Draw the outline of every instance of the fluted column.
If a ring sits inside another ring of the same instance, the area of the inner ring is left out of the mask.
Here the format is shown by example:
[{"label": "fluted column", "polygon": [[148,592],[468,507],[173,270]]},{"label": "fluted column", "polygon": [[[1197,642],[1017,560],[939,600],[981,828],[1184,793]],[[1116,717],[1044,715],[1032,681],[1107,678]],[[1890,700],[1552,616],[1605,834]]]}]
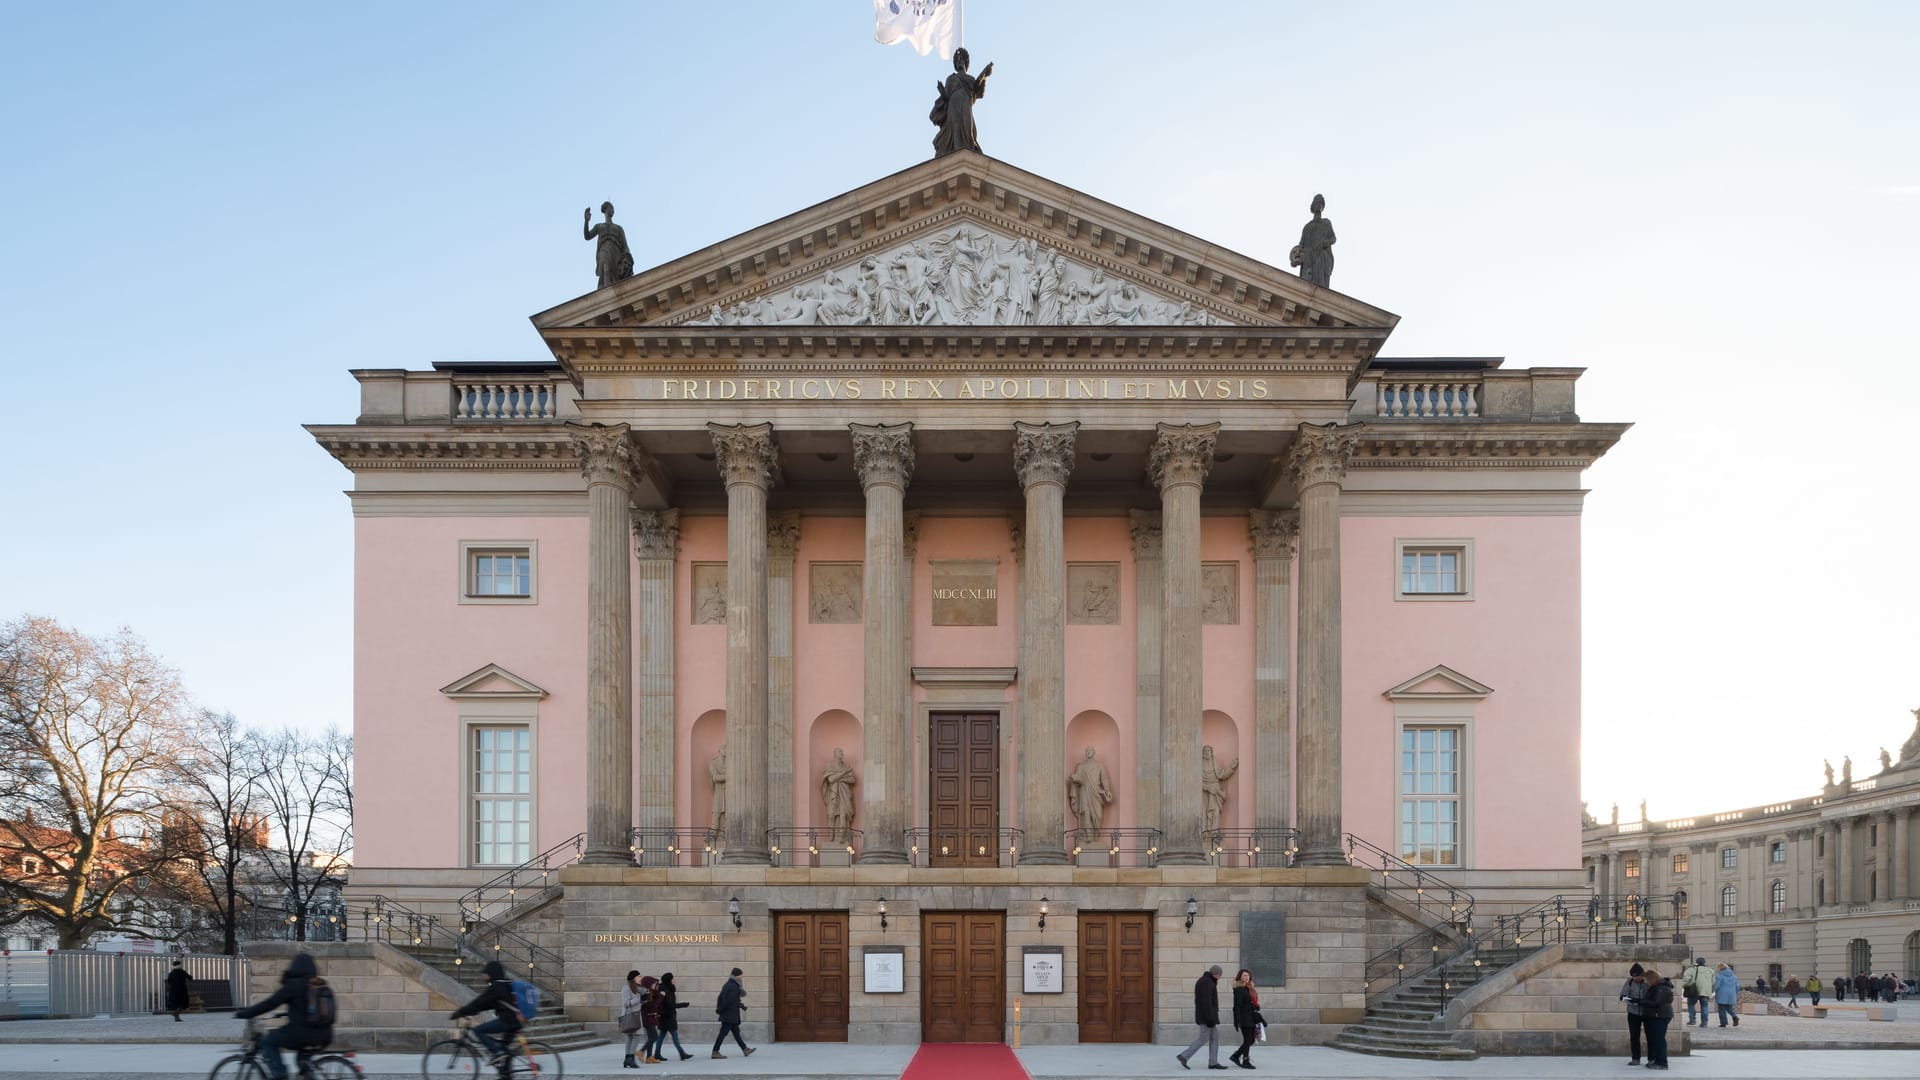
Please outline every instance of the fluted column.
[{"label": "fluted column", "polygon": [[768,782],[768,829],[790,829],[794,823],[794,754],[793,749],[794,697],[794,576],[801,515],[795,510],[771,515],[768,533],[768,736],[767,740]]},{"label": "fluted column", "polygon": [[768,863],[768,629],[767,496],[777,471],[777,454],[770,424],[728,426],[709,423],[716,453],[716,462],[727,489],[727,561],[728,607],[726,670],[727,806],[723,863]]},{"label": "fluted column", "polygon": [[1904,854],[1896,843],[1895,826],[1902,813],[1890,809],[1880,813],[1879,834],[1880,838],[1879,861],[1879,873],[1881,898],[1891,899],[1897,896],[1897,884],[1904,861]]},{"label": "fluted column", "polygon": [[1025,496],[1024,572],[1019,679],[1024,689],[1020,716],[1023,844],[1020,861],[1041,864],[1065,863],[1066,796],[1064,735],[1065,571],[1063,506],[1065,486],[1073,468],[1073,452],[1078,423],[1037,424],[1015,423],[1014,465]]},{"label": "fluted column", "polygon": [[1200,529],[1200,496],[1211,465],[1219,424],[1201,425],[1158,425],[1148,464],[1150,479],[1160,492],[1163,569],[1161,621],[1162,780],[1161,791],[1162,865],[1197,865],[1211,861],[1204,841],[1205,804],[1201,786],[1202,636]]},{"label": "fluted column", "polygon": [[1891,812],[1894,858],[1889,864],[1890,885],[1889,896],[1893,899],[1906,899],[1912,895],[1912,880],[1914,876],[1911,869],[1910,848],[1911,839],[1909,823],[1913,814],[1913,807],[1896,808]]},{"label": "fluted column", "polygon": [[589,531],[587,621],[587,837],[582,862],[598,864],[631,863],[627,834],[632,822],[633,759],[632,700],[630,506],[636,457],[627,425],[571,427],[572,441],[587,483]]},{"label": "fluted column", "polygon": [[637,561],[638,655],[638,752],[635,758],[639,788],[635,823],[648,833],[641,864],[666,865],[666,831],[674,827],[674,773],[676,757],[674,717],[674,588],[679,522],[678,509],[636,511],[633,518]]},{"label": "fluted column", "polygon": [[1855,876],[1853,872],[1852,829],[1852,818],[1841,818],[1837,820],[1836,849],[1836,880],[1835,893],[1836,903],[1843,905],[1851,904],[1855,900],[1853,884]]},{"label": "fluted column", "polygon": [[1297,725],[1298,729],[1298,819],[1301,835],[1299,865],[1344,865],[1341,775],[1341,692],[1342,642],[1340,582],[1340,494],[1348,462],[1358,439],[1358,426],[1301,425],[1289,463],[1298,489],[1300,556]]},{"label": "fluted column", "polygon": [[1819,859],[1821,879],[1824,883],[1823,896],[1817,896],[1816,900],[1829,904],[1839,903],[1837,872],[1839,840],[1837,824],[1832,822],[1820,822],[1817,827],[1822,835],[1822,852]]},{"label": "fluted column", "polygon": [[1255,649],[1255,827],[1262,831],[1260,865],[1285,866],[1285,847],[1277,834],[1289,825],[1292,730],[1289,711],[1290,683],[1289,653],[1292,563],[1298,524],[1298,513],[1251,510],[1249,527],[1254,564]]},{"label": "fluted column", "polygon": [[907,649],[904,496],[915,466],[911,424],[892,425],[851,425],[855,467],[865,494],[866,512],[863,581],[864,642],[863,743],[865,773],[859,786],[863,843],[858,860],[864,863],[906,863],[905,835],[909,794],[907,706],[910,675]]},{"label": "fluted column", "polygon": [[1161,617],[1164,583],[1160,518],[1157,511],[1130,510],[1130,527],[1134,560],[1135,625],[1136,629],[1135,686],[1136,828],[1160,828],[1161,780],[1163,764],[1161,687],[1160,683]]}]

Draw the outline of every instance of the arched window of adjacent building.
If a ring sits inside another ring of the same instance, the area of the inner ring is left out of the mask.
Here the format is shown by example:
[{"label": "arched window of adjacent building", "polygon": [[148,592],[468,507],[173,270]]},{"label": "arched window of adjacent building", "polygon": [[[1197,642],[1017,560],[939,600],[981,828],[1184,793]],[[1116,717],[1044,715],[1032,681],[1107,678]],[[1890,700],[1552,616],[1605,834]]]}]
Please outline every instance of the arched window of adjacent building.
[{"label": "arched window of adjacent building", "polygon": [[1783,881],[1777,880],[1770,885],[1769,909],[1771,913],[1783,913],[1786,908],[1786,887]]},{"label": "arched window of adjacent building", "polygon": [[1920,931],[1916,931],[1908,936],[1905,943],[1907,962],[1905,970],[1910,973],[1909,977],[1920,977]]},{"label": "arched window of adjacent building", "polygon": [[1855,938],[1848,945],[1848,966],[1847,970],[1856,973],[1872,971],[1871,945],[1866,938]]},{"label": "arched window of adjacent building", "polygon": [[1727,885],[1721,891],[1720,915],[1724,917],[1730,917],[1736,914],[1737,908],[1737,891],[1735,886]]},{"label": "arched window of adjacent building", "polygon": [[1689,897],[1685,890],[1677,890],[1674,894],[1675,917],[1683,919],[1689,916]]}]

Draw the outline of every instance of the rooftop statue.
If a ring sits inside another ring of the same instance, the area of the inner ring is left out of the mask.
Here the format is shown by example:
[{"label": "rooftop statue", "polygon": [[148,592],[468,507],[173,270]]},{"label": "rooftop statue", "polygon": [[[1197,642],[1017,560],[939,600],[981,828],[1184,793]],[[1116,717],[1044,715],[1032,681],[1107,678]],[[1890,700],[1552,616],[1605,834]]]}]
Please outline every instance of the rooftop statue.
[{"label": "rooftop statue", "polygon": [[966,48],[958,48],[953,52],[952,60],[955,70],[942,84],[936,84],[936,100],[928,119],[938,128],[933,140],[936,158],[961,150],[980,152],[973,112],[973,103],[984,96],[986,81],[993,71],[993,64],[989,62],[977,78],[966,73],[971,59]]},{"label": "rooftop statue", "polygon": [[1914,731],[1910,737],[1903,743],[1899,757],[1899,762],[1903,768],[1912,765],[1920,765],[1920,708],[1911,710],[1916,722]]},{"label": "rooftop statue", "polygon": [[583,210],[583,239],[598,240],[596,255],[596,268],[598,287],[602,288],[633,276],[634,262],[622,227],[613,223],[614,206],[610,202],[603,202],[601,209],[606,219],[601,224],[591,224],[591,208]]},{"label": "rooftop statue", "polygon": [[1326,204],[1324,196],[1316,193],[1310,205],[1313,218],[1303,227],[1300,242],[1290,251],[1289,264],[1299,268],[1299,276],[1313,285],[1329,287],[1334,258],[1331,249],[1337,239],[1330,221],[1321,216]]}]

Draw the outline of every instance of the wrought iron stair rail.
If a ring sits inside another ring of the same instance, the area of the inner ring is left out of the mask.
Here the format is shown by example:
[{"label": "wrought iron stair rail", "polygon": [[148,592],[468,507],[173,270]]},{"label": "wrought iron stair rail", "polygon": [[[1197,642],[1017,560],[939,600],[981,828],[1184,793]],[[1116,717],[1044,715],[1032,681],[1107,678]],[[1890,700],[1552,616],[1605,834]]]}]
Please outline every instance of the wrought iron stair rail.
[{"label": "wrought iron stair rail", "polygon": [[[562,841],[519,865],[506,870],[459,897],[457,903],[464,917],[469,916],[481,920],[490,920],[511,909],[529,888],[543,889],[555,882],[553,875],[557,870],[578,860],[583,852],[585,836],[584,831]],[[505,909],[489,911],[488,906],[504,904]]]},{"label": "wrought iron stair rail", "polygon": [[1577,927],[1584,917],[1584,898],[1575,898],[1570,902],[1564,895],[1554,895],[1518,912],[1493,916],[1489,947],[1527,949],[1566,942],[1570,922]]},{"label": "wrought iron stair rail", "polygon": [[1412,864],[1350,832],[1345,837],[1350,865],[1365,867],[1373,871],[1375,885],[1413,907],[1421,916],[1433,924],[1460,927],[1470,937],[1474,932],[1475,900],[1472,893],[1439,877],[1429,868]]},{"label": "wrought iron stair rail", "polygon": [[1454,992],[1453,981],[1447,974],[1450,970],[1463,965],[1481,966],[1483,962],[1479,957],[1480,942],[1475,934],[1456,935],[1441,927],[1429,927],[1368,957],[1365,966],[1363,989],[1369,1001],[1391,993],[1403,986],[1432,974],[1440,975],[1433,989],[1438,995],[1436,1014],[1444,1011]]},{"label": "wrought iron stair rail", "polygon": [[1585,912],[1586,937],[1588,941],[1642,944],[1660,942],[1681,943],[1684,939],[1684,924],[1687,917],[1687,897],[1683,889],[1667,894],[1592,894],[1581,899]]}]

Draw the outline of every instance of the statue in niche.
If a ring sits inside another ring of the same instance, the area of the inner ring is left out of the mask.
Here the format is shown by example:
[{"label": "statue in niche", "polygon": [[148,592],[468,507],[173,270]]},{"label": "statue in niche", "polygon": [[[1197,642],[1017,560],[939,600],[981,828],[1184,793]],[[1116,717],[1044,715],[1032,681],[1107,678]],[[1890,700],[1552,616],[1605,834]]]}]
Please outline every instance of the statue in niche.
[{"label": "statue in niche", "polygon": [[1227,799],[1226,783],[1237,771],[1239,760],[1223,769],[1218,768],[1213,746],[1205,745],[1202,749],[1202,793],[1205,800],[1205,830],[1210,834],[1219,830],[1223,805]]},{"label": "statue in niche", "polygon": [[1835,774],[1829,758],[1823,761],[1823,768],[1826,788],[1833,788],[1835,785]]},{"label": "statue in niche", "polygon": [[709,580],[701,586],[697,603],[695,620],[696,624],[707,624],[724,625],[727,620],[727,597],[724,583],[717,580]]},{"label": "statue in niche", "polygon": [[832,761],[823,771],[820,781],[820,791],[826,810],[831,842],[845,843],[849,836],[854,813],[853,790],[858,781],[855,772],[845,761],[843,748],[835,748]]},{"label": "statue in niche", "polygon": [[591,208],[583,210],[583,239],[598,241],[596,252],[596,268],[598,287],[603,288],[633,276],[634,261],[629,249],[623,228],[613,222],[614,207],[609,200],[600,205],[605,221],[596,225],[591,223]]},{"label": "statue in niche", "polygon": [[928,118],[938,129],[933,140],[936,158],[961,150],[980,152],[973,112],[973,103],[984,96],[986,81],[993,71],[993,63],[988,63],[977,78],[967,74],[971,56],[964,47],[953,51],[952,60],[955,71],[941,84],[936,84],[936,100]]},{"label": "statue in niche", "polygon": [[1331,249],[1336,240],[1331,222],[1321,216],[1325,206],[1324,196],[1316,193],[1310,205],[1313,218],[1303,227],[1300,242],[1290,251],[1289,264],[1299,269],[1299,276],[1313,285],[1329,287],[1334,258]]},{"label": "statue in niche", "polygon": [[1892,766],[1892,759],[1888,750],[1883,746],[1879,752],[1879,756],[1882,772],[1890,770]]},{"label": "statue in niche", "polygon": [[1101,829],[1105,808],[1115,797],[1107,770],[1096,760],[1094,747],[1088,746],[1083,757],[1068,778],[1070,806],[1073,810],[1082,834],[1097,834]]},{"label": "statue in niche", "polygon": [[723,742],[710,760],[708,768],[712,795],[711,824],[710,828],[716,837],[724,838],[726,817],[727,747]]},{"label": "statue in niche", "polygon": [[1841,786],[1850,786],[1852,782],[1852,766],[1850,756],[1844,756],[1842,768],[1841,781]]}]

